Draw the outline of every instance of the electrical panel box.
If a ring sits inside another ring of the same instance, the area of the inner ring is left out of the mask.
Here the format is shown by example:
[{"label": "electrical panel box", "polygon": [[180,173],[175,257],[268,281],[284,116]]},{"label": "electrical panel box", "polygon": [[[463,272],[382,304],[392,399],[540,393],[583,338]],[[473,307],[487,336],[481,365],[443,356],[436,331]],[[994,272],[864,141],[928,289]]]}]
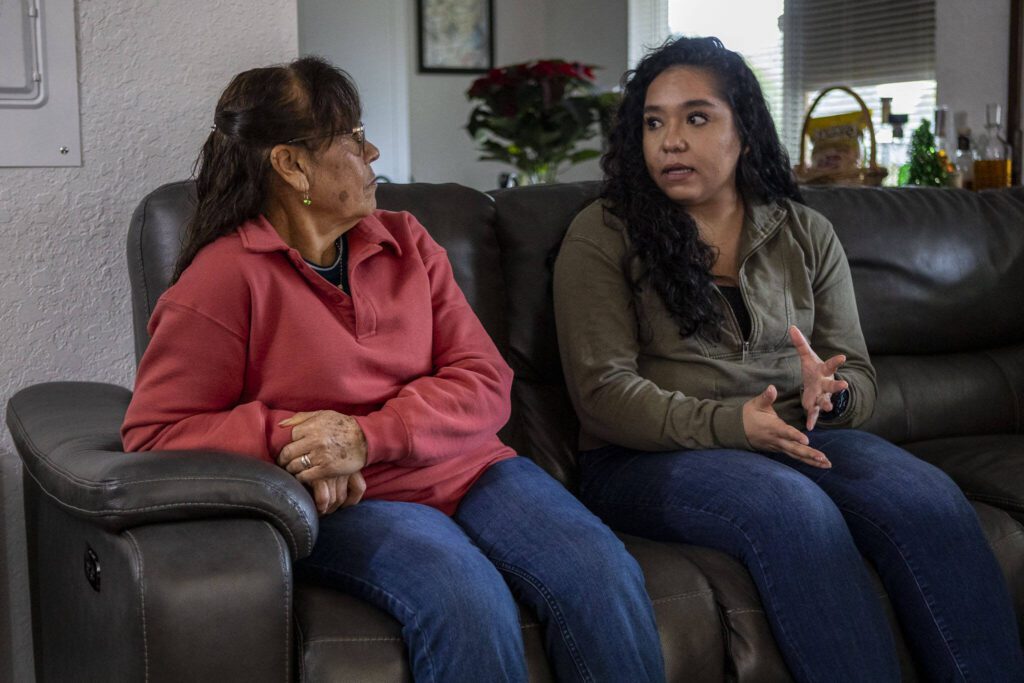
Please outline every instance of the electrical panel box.
[{"label": "electrical panel box", "polygon": [[81,166],[81,154],[74,0],[0,0],[0,167],[50,166]]}]

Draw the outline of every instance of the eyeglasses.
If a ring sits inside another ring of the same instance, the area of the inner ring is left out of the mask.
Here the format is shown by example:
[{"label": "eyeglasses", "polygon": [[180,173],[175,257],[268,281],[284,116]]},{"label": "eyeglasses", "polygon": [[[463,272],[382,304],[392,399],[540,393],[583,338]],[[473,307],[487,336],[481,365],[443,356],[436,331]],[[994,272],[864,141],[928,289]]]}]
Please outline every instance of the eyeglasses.
[{"label": "eyeglasses", "polygon": [[355,142],[359,145],[359,152],[361,156],[365,154],[365,144],[366,140],[365,131],[365,127],[361,122],[360,125],[347,132],[341,132],[329,133],[293,138],[288,140],[283,144],[290,144],[326,138],[331,138],[339,136],[351,136]]}]

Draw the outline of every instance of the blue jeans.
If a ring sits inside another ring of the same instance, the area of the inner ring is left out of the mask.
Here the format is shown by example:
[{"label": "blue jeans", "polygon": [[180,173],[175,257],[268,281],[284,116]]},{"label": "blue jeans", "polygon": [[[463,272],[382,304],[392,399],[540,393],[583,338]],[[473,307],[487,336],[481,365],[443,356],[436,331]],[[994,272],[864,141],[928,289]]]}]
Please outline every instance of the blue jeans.
[{"label": "blue jeans", "polygon": [[879,437],[855,430],[810,431],[810,445],[824,452],[834,465],[828,470],[810,467],[784,455],[721,449],[666,452],[643,452],[612,446],[580,454],[582,500],[613,528],[636,535],[712,547],[728,553],[746,565],[759,591],[772,630],[791,673],[798,681],[899,681],[899,668],[891,632],[860,555],[876,567],[926,680],[1024,681],[1024,667],[1016,623],[1007,587],[970,504],[946,474]]},{"label": "blue jeans", "polygon": [[401,624],[415,681],[527,681],[527,675],[516,598],[532,609],[545,629],[545,646],[556,676],[562,681],[662,681],[665,676],[652,608],[640,568],[617,537],[562,486],[526,457],[515,457],[490,466],[471,488],[452,517],[417,503],[368,500],[321,518],[319,538],[311,555],[297,564],[298,574],[355,595],[392,614]]}]

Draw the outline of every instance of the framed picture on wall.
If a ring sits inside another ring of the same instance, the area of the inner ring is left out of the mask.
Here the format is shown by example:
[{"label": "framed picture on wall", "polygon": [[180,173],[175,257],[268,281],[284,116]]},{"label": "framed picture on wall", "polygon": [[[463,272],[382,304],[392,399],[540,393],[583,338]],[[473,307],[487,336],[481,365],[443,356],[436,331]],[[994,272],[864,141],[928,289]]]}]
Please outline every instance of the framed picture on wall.
[{"label": "framed picture on wall", "polygon": [[418,13],[419,71],[423,73],[482,73],[493,67],[493,0],[417,0]]}]

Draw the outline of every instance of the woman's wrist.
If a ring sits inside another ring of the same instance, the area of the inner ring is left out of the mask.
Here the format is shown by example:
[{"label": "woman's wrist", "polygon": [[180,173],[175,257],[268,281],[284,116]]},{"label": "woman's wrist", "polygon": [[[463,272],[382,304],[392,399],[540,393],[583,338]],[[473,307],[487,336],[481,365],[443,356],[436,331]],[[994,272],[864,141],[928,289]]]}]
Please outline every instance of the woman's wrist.
[{"label": "woman's wrist", "polygon": [[818,420],[826,422],[833,421],[839,419],[846,411],[850,402],[850,391],[848,388],[840,391],[831,396],[832,410],[820,414]]}]

